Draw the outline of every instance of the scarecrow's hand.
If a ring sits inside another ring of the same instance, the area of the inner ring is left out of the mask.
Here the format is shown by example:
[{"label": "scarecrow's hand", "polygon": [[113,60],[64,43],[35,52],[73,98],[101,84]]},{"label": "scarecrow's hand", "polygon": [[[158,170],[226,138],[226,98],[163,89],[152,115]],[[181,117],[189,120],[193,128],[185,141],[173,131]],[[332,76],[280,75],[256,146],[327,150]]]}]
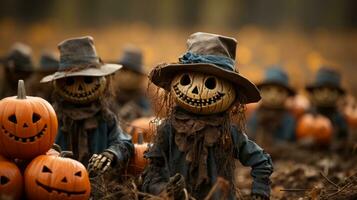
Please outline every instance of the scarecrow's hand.
[{"label": "scarecrow's hand", "polygon": [[269,200],[269,198],[261,195],[255,194],[254,193],[251,197],[251,200]]},{"label": "scarecrow's hand", "polygon": [[179,175],[178,173],[171,177],[170,177],[169,181],[166,186],[165,189],[166,193],[170,196],[175,198],[176,199],[180,199],[180,198],[184,193],[185,185],[185,181],[184,177],[180,174]]},{"label": "scarecrow's hand", "polygon": [[96,175],[101,174],[105,172],[109,169],[111,164],[113,160],[114,155],[108,152],[104,152],[100,154],[93,154],[93,155],[89,161],[88,168],[89,171],[91,175],[95,174]]}]

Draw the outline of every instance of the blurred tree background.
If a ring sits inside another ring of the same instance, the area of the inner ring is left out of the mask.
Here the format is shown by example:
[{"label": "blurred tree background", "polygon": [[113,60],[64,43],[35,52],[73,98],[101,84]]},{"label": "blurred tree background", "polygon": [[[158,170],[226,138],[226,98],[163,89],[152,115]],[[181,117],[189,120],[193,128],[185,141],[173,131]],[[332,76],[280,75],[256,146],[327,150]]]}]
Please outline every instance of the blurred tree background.
[{"label": "blurred tree background", "polygon": [[4,55],[12,44],[17,41],[25,42],[33,47],[35,58],[44,49],[56,50],[56,45],[61,41],[69,37],[85,35],[93,35],[99,54],[106,60],[111,61],[118,58],[124,45],[131,42],[144,50],[146,63],[149,69],[159,62],[173,62],[185,51],[185,42],[188,35],[197,31],[205,31],[229,35],[238,39],[238,66],[243,74],[256,81],[260,79],[264,68],[272,64],[282,64],[292,76],[293,85],[301,88],[306,82],[311,81],[314,72],[323,64],[329,64],[339,69],[343,75],[345,84],[351,92],[357,93],[357,87],[354,77],[357,73],[355,65],[357,61],[357,1],[353,0],[210,0],[51,0],[0,0],[0,54]]}]

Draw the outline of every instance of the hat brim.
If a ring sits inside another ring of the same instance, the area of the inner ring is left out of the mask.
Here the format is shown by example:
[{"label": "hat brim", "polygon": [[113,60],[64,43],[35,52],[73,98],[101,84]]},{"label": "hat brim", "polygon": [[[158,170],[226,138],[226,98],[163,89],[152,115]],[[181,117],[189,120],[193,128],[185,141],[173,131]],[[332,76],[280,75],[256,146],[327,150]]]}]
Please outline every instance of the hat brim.
[{"label": "hat brim", "polygon": [[273,86],[278,86],[282,87],[288,91],[288,95],[290,96],[294,96],[296,93],[296,91],[292,88],[291,87],[281,83],[273,81],[268,81],[270,82],[264,82],[257,84],[257,86],[260,90],[262,88],[260,87],[275,85]]},{"label": "hat brim", "polygon": [[111,74],[122,68],[122,65],[114,64],[106,64],[102,65],[98,68],[86,68],[82,70],[72,72],[70,71],[59,71],[45,77],[41,80],[41,84],[42,83],[48,82],[67,77],[80,76],[106,76]]},{"label": "hat brim", "polygon": [[346,91],[342,88],[338,86],[334,85],[326,84],[309,84],[311,85],[307,85],[305,88],[308,92],[312,92],[315,89],[323,87],[329,87],[335,89],[339,90],[338,91],[341,95],[345,95]]},{"label": "hat brim", "polygon": [[156,85],[170,92],[171,82],[174,76],[178,74],[176,73],[182,71],[186,71],[199,72],[214,75],[221,78],[225,79],[233,83],[236,87],[237,92],[242,98],[240,97],[241,103],[249,103],[258,102],[261,98],[260,93],[258,89],[251,81],[235,72],[226,70],[216,66],[217,65],[202,63],[197,63],[193,64],[169,64],[162,66],[157,67],[151,71],[149,77],[152,82]]}]

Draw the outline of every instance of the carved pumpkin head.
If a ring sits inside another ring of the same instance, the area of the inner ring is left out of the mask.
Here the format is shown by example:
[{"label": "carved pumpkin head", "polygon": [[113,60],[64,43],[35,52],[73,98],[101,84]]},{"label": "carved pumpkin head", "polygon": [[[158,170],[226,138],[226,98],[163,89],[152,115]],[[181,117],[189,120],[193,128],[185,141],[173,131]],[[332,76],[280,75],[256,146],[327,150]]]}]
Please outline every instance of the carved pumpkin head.
[{"label": "carved pumpkin head", "polygon": [[90,194],[90,186],[89,177],[85,167],[79,162],[75,160],[58,156],[41,155],[36,158],[27,166],[24,177],[25,177],[25,188],[28,199],[33,200],[51,199],[74,200],[79,200],[88,199]]},{"label": "carved pumpkin head", "polygon": [[201,114],[208,114],[219,113],[227,110],[232,104],[235,100],[236,96],[236,92],[234,86],[230,82],[223,79],[220,79],[212,75],[202,73],[192,72],[187,73],[183,73],[176,75],[171,84],[171,91],[177,104],[184,109],[194,113]]},{"label": "carved pumpkin head", "polygon": [[23,81],[19,80],[19,89],[18,96],[6,98],[0,101],[0,146],[1,144],[0,153],[6,157],[24,159],[30,159],[44,153],[49,150],[53,143],[57,134],[58,123],[55,111],[47,101],[41,98],[37,97],[26,96]]},{"label": "carved pumpkin head", "polygon": [[56,92],[67,101],[77,104],[83,104],[91,102],[98,99],[103,93],[106,87],[106,77],[84,76],[74,76],[72,77],[68,77],[56,80],[54,83]]},{"label": "carved pumpkin head", "polygon": [[262,105],[263,105],[270,108],[279,108],[284,107],[285,103],[288,98],[289,95],[287,90],[283,87],[278,85],[265,85],[267,86],[262,86],[260,89],[260,91],[262,99]]},{"label": "carved pumpkin head", "polygon": [[333,136],[333,127],[331,121],[327,118],[321,115],[305,114],[300,119],[297,124],[296,135],[297,133],[297,139],[300,140],[311,140],[316,144],[320,144],[325,145],[330,144],[331,141]]},{"label": "carved pumpkin head", "polygon": [[17,200],[15,199],[20,199],[22,193],[23,181],[21,173],[17,166],[13,163],[3,159],[3,160],[0,161],[0,199],[12,199]]}]

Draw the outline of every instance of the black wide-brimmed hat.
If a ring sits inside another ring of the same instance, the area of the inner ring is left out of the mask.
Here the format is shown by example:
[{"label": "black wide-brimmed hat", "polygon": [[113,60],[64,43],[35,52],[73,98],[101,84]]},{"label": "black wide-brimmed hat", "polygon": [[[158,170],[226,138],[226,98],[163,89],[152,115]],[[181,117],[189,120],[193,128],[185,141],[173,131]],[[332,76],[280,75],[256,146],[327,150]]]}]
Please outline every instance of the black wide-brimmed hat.
[{"label": "black wide-brimmed hat", "polygon": [[264,79],[261,83],[257,84],[257,87],[260,89],[265,86],[271,85],[275,85],[280,86],[284,88],[288,91],[290,97],[295,95],[295,91],[289,84],[289,80],[288,76],[284,70],[280,67],[276,66],[268,68],[265,72],[265,76]]},{"label": "black wide-brimmed hat", "polygon": [[28,45],[18,42],[11,47],[10,51],[5,59],[5,66],[11,70],[17,72],[28,72],[33,71],[32,50]]},{"label": "black wide-brimmed hat", "polygon": [[201,73],[211,74],[229,81],[234,84],[237,92],[240,95],[241,103],[250,103],[259,101],[261,98],[258,88],[246,78],[239,74],[238,70],[235,69],[236,46],[237,42],[234,38],[208,33],[197,32],[191,35],[187,41],[187,52],[180,58],[178,63],[166,64],[159,65],[150,72],[149,78],[154,84],[164,89],[169,91],[172,79],[178,72],[182,71],[203,72]]},{"label": "black wide-brimmed hat", "polygon": [[141,50],[131,45],[129,47],[129,45],[124,48],[122,56],[120,58],[117,63],[122,65],[123,67],[123,69],[127,69],[135,72],[141,74],[145,75],[146,73],[144,69],[143,62],[143,55]]},{"label": "black wide-brimmed hat", "polygon": [[89,36],[85,37],[73,38],[65,40],[58,45],[58,48],[60,52],[60,59],[58,71],[51,75],[44,77],[40,82],[47,82],[62,78],[74,76],[105,76],[113,73],[123,67],[117,64],[104,64],[101,60],[97,55],[93,40],[93,38]]},{"label": "black wide-brimmed hat", "polygon": [[332,67],[322,66],[318,71],[315,78],[314,82],[306,86],[306,90],[310,92],[316,88],[327,87],[333,88],[338,90],[341,95],[345,94],[345,90],[341,87],[341,76],[336,70],[331,68]]}]

